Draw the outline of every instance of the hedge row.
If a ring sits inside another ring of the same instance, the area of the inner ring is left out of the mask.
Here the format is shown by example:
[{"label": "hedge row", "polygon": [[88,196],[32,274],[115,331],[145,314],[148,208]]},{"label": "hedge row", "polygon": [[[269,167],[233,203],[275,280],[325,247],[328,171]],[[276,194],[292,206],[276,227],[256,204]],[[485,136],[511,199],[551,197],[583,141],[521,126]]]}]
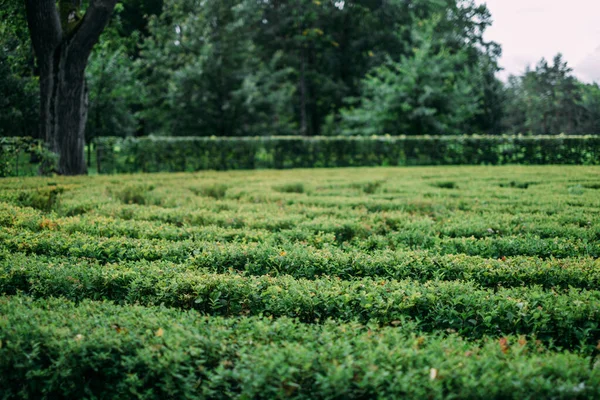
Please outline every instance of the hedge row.
[{"label": "hedge row", "polygon": [[52,173],[56,166],[58,159],[56,155],[48,150],[41,140],[34,139],[29,137],[0,137],[0,177],[17,176],[29,176],[38,174],[47,175]]},{"label": "hedge row", "polygon": [[[469,240],[495,240],[514,237],[525,237],[532,241],[540,240],[568,239],[573,242],[592,243],[600,240],[600,225],[592,224],[590,215],[585,222],[577,224],[564,221],[578,219],[577,215],[568,219],[564,216],[552,217],[537,215],[520,215],[515,217],[498,214],[474,215],[454,215],[452,219],[436,221],[415,217],[407,213],[390,216],[349,212],[342,216],[320,215],[315,211],[311,217],[299,213],[265,217],[264,213],[278,206],[253,210],[216,212],[209,210],[199,210],[168,213],[163,209],[148,210],[141,207],[104,208],[96,210],[93,214],[62,218],[32,209],[15,207],[5,203],[0,203],[0,226],[34,231],[53,230],[69,234],[85,234],[98,237],[117,237],[124,236],[137,239],[194,240],[227,242],[234,241],[271,243],[275,245],[291,242],[301,242],[317,246],[349,244],[364,249],[409,246],[428,248],[443,240],[450,241],[465,238]],[[54,188],[36,207],[44,209],[58,196]]]},{"label": "hedge row", "polygon": [[127,138],[99,138],[95,141],[99,173],[179,171],[218,170],[269,168],[302,168],[325,167],[375,166],[490,164],[566,164],[595,165],[600,164],[600,136],[433,136],[419,137],[403,136],[398,137],[282,137],[222,138],[189,137],[185,138],[161,137]]},{"label": "hedge row", "polygon": [[[199,210],[191,207],[179,210],[135,206],[105,207],[96,210],[90,219],[93,224],[87,224],[82,216],[80,224],[73,220],[56,223],[67,231],[98,232],[102,235],[110,236],[126,232],[134,237],[183,239],[204,236],[208,227],[215,229],[222,228],[222,235],[231,236],[236,232],[240,237],[262,235],[273,237],[287,237],[298,240],[306,240],[320,232],[333,235],[337,242],[356,240],[361,241],[382,234],[388,242],[393,243],[392,233],[401,231],[402,235],[412,233],[414,237],[447,238],[473,237],[477,239],[524,235],[537,236],[543,239],[564,238],[579,239],[592,242],[600,239],[600,225],[592,224],[592,215],[583,216],[559,214],[554,216],[520,213],[516,216],[497,213],[469,213],[461,214],[455,210],[451,219],[436,221],[402,212],[392,215],[381,216],[375,213],[369,214],[348,210],[341,215],[332,215],[331,210],[311,210],[312,214],[294,212],[289,206],[285,215],[278,215],[279,206],[275,204],[271,207],[264,207],[249,211],[247,205],[244,212],[235,209],[218,212],[210,209]],[[102,221],[97,215],[109,218]],[[94,224],[94,218],[99,220]]]},{"label": "hedge row", "polygon": [[[561,164],[600,165],[600,136],[411,136],[391,137],[377,137],[253,137],[249,138],[161,137],[126,138],[106,137],[94,139],[95,163],[99,173],[145,172],[162,172],[273,168],[279,169],[291,168],[370,166],[516,164]],[[0,138],[0,177],[52,173],[57,161],[56,156],[47,150],[40,141],[29,138]]]},{"label": "hedge row", "polygon": [[381,325],[392,325],[405,317],[414,320],[423,331],[450,330],[471,339],[511,334],[534,335],[545,343],[571,349],[587,346],[586,351],[595,349],[600,339],[600,292],[573,289],[560,293],[536,287],[497,289],[483,289],[472,283],[433,281],[422,283],[411,280],[400,281],[366,278],[349,281],[327,277],[311,280],[298,279],[288,276],[269,276],[249,277],[234,273],[216,274],[203,271],[179,270],[149,263],[109,265],[101,266],[83,263],[74,265],[68,262],[43,264],[25,261],[19,267],[5,266],[0,275],[0,293],[7,295],[22,293],[44,298],[60,296],[73,300],[92,299],[105,299],[125,304],[156,305],[196,310],[206,314],[228,316],[263,315],[277,317],[294,317],[307,324],[332,318],[341,321],[375,322]]},{"label": "hedge row", "polygon": [[[350,212],[340,218],[322,217],[307,218],[301,214],[265,217],[260,211],[228,212],[193,211],[186,217],[186,223],[163,210],[152,211],[136,208],[96,210],[94,214],[63,218],[27,208],[20,208],[0,203],[0,226],[36,232],[48,230],[69,234],[84,234],[100,238],[125,237],[136,239],[158,239],[172,241],[186,240],[224,242],[258,242],[279,245],[299,242],[317,247],[339,246],[360,248],[366,250],[393,248],[405,248],[440,249],[441,253],[462,252],[475,255],[498,256],[527,255],[563,257],[582,255],[592,255],[600,253],[594,246],[600,238],[600,225],[593,226],[590,220],[582,227],[549,217],[544,221],[541,216],[521,216],[514,218],[494,214],[482,216],[467,215],[437,222],[415,218],[405,213],[392,217],[383,218],[379,215],[373,214],[358,216]],[[478,247],[480,242],[491,245],[486,252]],[[112,215],[113,211],[127,216],[116,220]],[[45,207],[54,197],[50,196],[38,206]],[[589,254],[581,253],[587,248]]]},{"label": "hedge row", "polygon": [[[37,251],[42,254],[50,252],[50,257],[33,253],[0,254],[0,266],[18,268],[25,259],[29,262],[58,264],[66,262],[77,264],[80,256],[99,266],[111,262],[167,262],[165,268],[182,268],[186,270],[204,270],[220,273],[235,271],[250,275],[288,275],[296,278],[313,279],[323,276],[329,276],[348,279],[369,277],[391,279],[411,279],[421,282],[432,280],[461,280],[474,282],[484,287],[513,287],[538,285],[548,289],[573,287],[593,290],[600,287],[600,260],[596,258],[572,258],[543,260],[537,257],[518,256],[501,259],[488,259],[477,256],[457,255],[441,255],[428,251],[395,251],[385,250],[366,253],[358,249],[340,249],[333,247],[322,249],[310,246],[289,244],[281,246],[259,243],[250,244],[198,242],[190,247],[187,252],[169,252],[165,245],[162,257],[154,257],[154,249],[142,246],[125,248],[123,253],[111,253],[110,248],[84,239],[88,246],[77,251],[77,245],[73,245],[73,250],[60,255],[60,251]],[[157,243],[155,247],[159,253],[161,246]],[[118,247],[123,248],[122,242],[116,242]]]},{"label": "hedge row", "polygon": [[[160,259],[177,262],[186,261],[206,247],[212,246],[211,240],[185,240],[175,241],[152,239],[131,239],[121,236],[104,238],[83,234],[71,235],[66,232],[47,230],[36,232],[12,228],[4,228],[0,233],[0,238],[4,247],[12,251],[43,255],[85,257],[94,258],[104,262],[147,260],[151,261]],[[462,254],[492,258],[498,258],[516,256],[535,256],[543,258],[600,257],[600,242],[565,238],[543,239],[533,236],[513,236],[494,238],[433,238],[417,232],[395,232],[387,236],[374,236],[358,247],[344,245],[344,248],[356,248],[365,250],[364,246],[368,246],[370,251],[380,249],[409,250],[430,250],[439,254]],[[381,238],[381,243],[376,243]]]},{"label": "hedge row", "polygon": [[354,323],[340,324],[330,322],[319,325],[305,325],[283,317],[275,321],[261,318],[220,319],[199,317],[196,313],[134,306],[121,307],[106,303],[84,301],[79,305],[52,299],[34,301],[25,297],[0,298],[0,392],[4,399],[29,398],[138,398],[148,399],[237,398],[250,399],[293,398],[297,399],[412,398],[529,399],[550,398],[586,399],[600,397],[600,374],[593,358],[547,351],[540,343],[521,336],[487,339],[480,344],[467,342],[454,335],[445,336],[419,334],[414,325],[406,322],[395,328],[368,327]]}]

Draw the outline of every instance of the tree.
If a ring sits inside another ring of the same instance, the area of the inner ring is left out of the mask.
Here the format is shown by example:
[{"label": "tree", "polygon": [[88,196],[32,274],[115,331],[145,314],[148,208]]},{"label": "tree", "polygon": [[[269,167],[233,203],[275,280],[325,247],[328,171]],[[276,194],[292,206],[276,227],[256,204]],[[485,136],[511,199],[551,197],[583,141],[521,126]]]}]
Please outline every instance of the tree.
[{"label": "tree", "polygon": [[595,134],[600,132],[600,87],[597,83],[589,84],[584,84],[580,83],[580,86],[582,94],[581,98],[580,105],[584,111],[584,116],[578,133],[587,134]]},{"label": "tree", "polygon": [[38,136],[37,124],[33,122],[37,119],[39,104],[39,97],[38,81],[34,74],[34,62],[26,24],[25,10],[20,1],[16,0],[0,0],[0,53],[0,136]]},{"label": "tree", "polygon": [[412,56],[402,56],[398,62],[389,58],[386,63],[375,68],[362,80],[362,93],[360,98],[351,99],[349,104],[358,104],[358,107],[342,110],[342,133],[349,135],[362,135],[389,134],[393,135],[458,134],[468,132],[474,119],[481,110],[481,95],[475,91],[478,80],[475,68],[469,68],[469,48],[452,49],[445,37],[437,37],[438,33],[444,31],[439,27],[445,22],[440,14],[431,19],[418,22],[412,33],[414,46]]},{"label": "tree", "polygon": [[506,96],[505,115],[503,123],[505,130],[512,133],[530,133],[536,135],[551,135],[563,133],[580,133],[594,128],[595,120],[594,113],[597,113],[596,95],[593,86],[583,86],[572,74],[572,70],[563,59],[561,54],[557,54],[551,63],[543,59],[539,62],[534,70],[528,69],[523,76],[510,78],[506,90]]},{"label": "tree", "polygon": [[143,95],[144,109],[138,114],[145,122],[145,126],[150,132],[177,136],[251,136],[271,134],[295,134],[292,100],[294,86],[289,84],[291,72],[286,68],[281,68],[281,53],[262,55],[253,41],[252,22],[260,17],[254,7],[243,8],[240,0],[205,2],[193,0],[166,0],[165,9],[161,16],[150,19],[149,28],[151,35],[144,42],[137,64],[144,89]]},{"label": "tree", "polygon": [[[363,98],[366,74],[390,63],[419,62],[427,71],[421,75],[444,97],[441,112],[460,111],[459,119],[471,116],[467,130],[473,132],[489,132],[498,127],[501,86],[495,76],[500,46],[483,40],[483,31],[491,22],[489,11],[471,0],[229,0],[218,1],[184,0],[165,0],[162,15],[149,18],[146,37],[136,62],[144,90],[139,95],[143,105],[137,114],[144,132],[173,135],[208,135],[225,136],[277,134],[329,135],[338,133],[346,98]],[[422,21],[430,20],[435,14],[440,16],[432,37],[436,44],[425,51],[420,38]],[[443,124],[449,124],[458,130],[468,125],[456,120],[439,125],[434,131],[445,130]],[[429,67],[442,59],[443,69]],[[422,48],[419,59],[414,58],[416,48]],[[471,113],[473,104],[484,111]],[[128,0],[123,4],[137,4],[140,0]],[[390,67],[389,74],[401,72]],[[452,75],[450,81],[441,78]],[[463,79],[466,69],[469,76]]]},{"label": "tree", "polygon": [[32,75],[21,75],[17,70],[13,56],[14,52],[9,49],[5,44],[2,37],[0,37],[0,136],[37,136],[37,125],[33,121],[37,120],[38,100],[37,80]]},{"label": "tree", "polygon": [[385,60],[385,53],[397,53],[399,43],[391,32],[404,23],[398,10],[405,1],[355,0],[338,1],[334,0],[255,1],[249,0],[245,2],[259,6],[262,15],[255,23],[253,40],[265,58],[277,53],[282,54],[280,67],[293,70],[293,84],[297,87],[294,100],[295,116],[300,134],[309,136],[322,134],[324,121],[329,114],[335,114],[343,104],[344,97],[357,94],[356,89],[360,80],[369,69]]},{"label": "tree", "polygon": [[92,0],[85,12],[82,7],[82,0],[45,0],[26,0],[27,19],[32,42],[38,63],[40,78],[40,134],[46,141],[50,149],[59,155],[58,172],[65,175],[85,174],[87,170],[84,154],[85,138],[85,128],[87,117],[87,91],[85,81],[85,70],[90,54],[111,16],[117,0]]},{"label": "tree", "polygon": [[120,18],[119,31],[123,37],[129,37],[133,34],[140,34],[145,37],[149,34],[148,25],[149,16],[158,15],[162,12],[164,0],[122,0],[119,2],[122,6],[119,16]]},{"label": "tree", "polygon": [[[124,22],[122,18],[124,8],[122,4],[117,4],[112,20],[101,36],[99,43],[94,49],[90,57],[86,71],[86,80],[90,95],[88,119],[85,134],[87,143],[91,143],[94,138],[105,136],[133,136],[139,127],[134,110],[140,102],[139,93],[143,90],[136,76],[133,59],[140,37],[140,32],[136,30],[131,32],[127,31],[127,37],[121,34]],[[91,161],[88,155],[88,167]],[[88,152],[92,151],[88,145]]]},{"label": "tree", "polygon": [[[407,134],[445,132],[499,132],[502,86],[494,74],[499,70],[497,62],[500,54],[500,45],[484,40],[483,33],[491,23],[491,16],[485,5],[477,5],[471,0],[391,0],[383,2],[362,0],[343,1],[343,17],[355,23],[342,22],[341,26],[353,26],[352,32],[340,31],[332,33],[341,50],[338,60],[342,72],[341,76],[349,92],[345,103],[361,108],[350,114],[339,105],[339,113],[327,116],[329,124],[323,131],[327,134],[351,133],[356,134],[401,132]],[[376,127],[368,122],[371,111],[390,121],[379,120],[384,126]],[[435,19],[435,29],[431,32],[431,22]],[[354,71],[346,71],[346,66],[350,66]],[[402,111],[401,102],[407,108]],[[429,25],[430,33],[425,32]]]}]

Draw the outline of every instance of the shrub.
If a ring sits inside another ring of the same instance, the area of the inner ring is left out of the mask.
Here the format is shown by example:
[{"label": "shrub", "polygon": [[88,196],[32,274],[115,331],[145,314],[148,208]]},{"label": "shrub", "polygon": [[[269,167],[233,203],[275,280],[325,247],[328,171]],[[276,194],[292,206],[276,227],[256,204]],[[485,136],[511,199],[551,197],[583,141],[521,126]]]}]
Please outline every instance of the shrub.
[{"label": "shrub", "polygon": [[47,148],[42,141],[28,137],[0,137],[0,177],[17,176],[29,176],[38,175],[47,176],[51,175],[56,171],[58,162],[58,156]]},{"label": "shrub", "polygon": [[197,195],[201,195],[207,197],[211,197],[215,199],[224,199],[228,190],[228,186],[224,184],[212,184],[208,185],[202,186],[198,188],[192,188],[191,190]]},{"label": "shrub", "polygon": [[178,398],[294,398],[298,399],[357,398],[413,398],[442,399],[450,396],[459,398],[513,399],[561,398],[580,399],[600,397],[600,380],[594,359],[570,353],[552,352],[531,337],[510,336],[471,343],[453,335],[423,334],[412,324],[402,320],[394,321],[394,327],[379,328],[352,323],[339,324],[329,320],[320,325],[306,325],[290,319],[204,317],[197,313],[135,306],[121,307],[109,303],[84,301],[79,304],[53,299],[33,301],[25,296],[0,298],[0,390],[4,398],[136,398],[153,399]]},{"label": "shrub", "polygon": [[33,190],[24,190],[19,192],[17,196],[17,203],[22,206],[27,207],[31,207],[45,212],[49,212],[55,209],[58,205],[60,200],[60,196],[65,190],[65,188],[60,186],[51,186],[53,187]]},{"label": "shrub", "polygon": [[101,173],[129,172],[192,171],[211,169],[220,170],[267,168],[294,168],[376,166],[488,164],[567,164],[600,165],[600,136],[402,136],[398,137],[380,136],[376,137],[276,137],[244,138],[168,137],[133,138],[97,138],[97,149]]},{"label": "shrub", "polygon": [[300,182],[295,182],[297,183],[287,183],[280,185],[273,186],[273,189],[278,192],[285,193],[304,193],[305,189],[305,188],[304,184]]},{"label": "shrub", "polygon": [[115,188],[111,187],[107,188],[108,195],[115,197],[124,204],[135,204],[142,205],[147,204],[148,200],[148,193],[154,189],[154,185],[140,184],[130,184],[123,187]]}]

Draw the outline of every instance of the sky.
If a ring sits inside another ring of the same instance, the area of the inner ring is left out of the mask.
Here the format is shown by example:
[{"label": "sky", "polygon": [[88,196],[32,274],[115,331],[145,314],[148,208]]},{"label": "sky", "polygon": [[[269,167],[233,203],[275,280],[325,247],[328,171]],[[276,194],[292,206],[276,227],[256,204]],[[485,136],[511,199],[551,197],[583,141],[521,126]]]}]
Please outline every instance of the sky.
[{"label": "sky", "polygon": [[486,39],[495,41],[502,46],[503,54],[499,64],[506,69],[499,75],[504,81],[509,74],[521,74],[529,64],[533,67],[543,57],[550,61],[557,53],[561,52],[576,76],[585,82],[600,81],[600,0],[476,0],[476,3],[486,3],[494,21],[492,26],[486,32]]}]

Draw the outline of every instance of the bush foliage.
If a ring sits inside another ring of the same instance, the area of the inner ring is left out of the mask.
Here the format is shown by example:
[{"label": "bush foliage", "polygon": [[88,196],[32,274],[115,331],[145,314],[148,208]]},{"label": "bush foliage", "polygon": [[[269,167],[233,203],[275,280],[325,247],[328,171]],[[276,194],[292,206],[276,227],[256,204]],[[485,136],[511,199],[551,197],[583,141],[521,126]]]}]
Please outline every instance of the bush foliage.
[{"label": "bush foliage", "polygon": [[14,176],[43,175],[50,175],[55,171],[58,160],[58,156],[47,149],[43,142],[29,137],[0,137],[0,177]]},{"label": "bush foliage", "polygon": [[162,172],[272,168],[280,169],[292,168],[374,166],[436,165],[563,164],[595,165],[600,164],[600,137],[590,136],[540,137],[518,136],[457,136],[401,137],[382,136],[378,137],[267,137],[245,138],[210,138],[198,137],[178,138],[154,137],[133,139],[105,138],[97,139],[100,173],[129,172]]},{"label": "bush foliage", "polygon": [[306,325],[291,319],[201,317],[194,313],[136,306],[120,307],[104,302],[85,301],[77,305],[67,301],[53,299],[36,301],[22,297],[0,298],[0,385],[4,398],[123,398],[295,398],[299,399],[332,398],[397,398],[402,397],[439,399],[448,397],[514,399],[558,398],[583,399],[599,396],[600,376],[591,358],[550,351],[539,342],[516,336],[471,343],[453,335],[421,335],[411,323],[397,321],[396,327],[380,328],[351,323],[340,324],[330,320],[318,325]]},{"label": "bush foliage", "polygon": [[3,179],[0,183],[0,393],[2,398],[398,398],[597,398],[600,376],[600,213],[597,166],[463,166],[451,167],[313,169],[289,171],[245,171],[113,176]]}]

